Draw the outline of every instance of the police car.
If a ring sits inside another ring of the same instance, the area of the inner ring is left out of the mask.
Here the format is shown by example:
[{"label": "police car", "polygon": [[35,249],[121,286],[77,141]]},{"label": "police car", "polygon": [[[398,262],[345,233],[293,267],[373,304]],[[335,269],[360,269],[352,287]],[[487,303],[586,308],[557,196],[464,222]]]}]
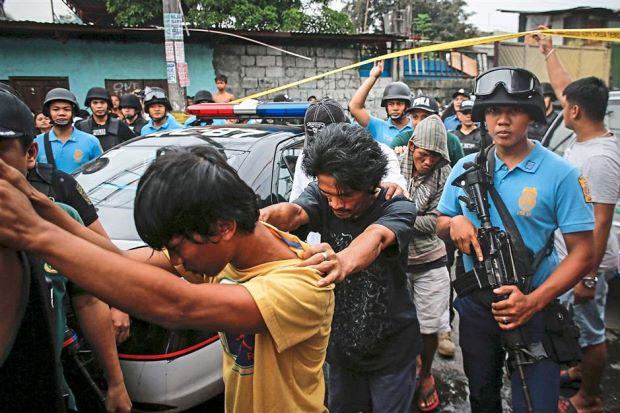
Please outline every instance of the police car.
[{"label": "police car", "polygon": [[[542,144],[562,157],[568,147],[574,142],[575,138],[574,132],[566,127],[563,120],[562,112],[561,111],[549,128],[542,140]],[[610,92],[605,123],[610,130],[620,139],[620,91],[612,91]],[[616,204],[613,222],[613,229],[620,240],[620,202]]]},{"label": "police car", "polygon": [[[133,215],[134,198],[138,181],[160,149],[169,146],[211,145],[222,152],[244,181],[254,189],[261,207],[289,199],[296,161],[303,148],[304,133],[301,126],[268,123],[264,124],[236,124],[196,127],[140,136],[111,149],[95,160],[83,166],[76,176],[97,209],[101,221],[110,237],[120,249],[129,249],[143,246],[134,224]],[[222,350],[216,331],[168,330],[140,320],[132,320],[131,337],[119,347],[119,355],[127,387],[136,411],[182,411],[202,403],[223,392],[222,371]],[[214,104],[193,105],[187,111],[199,117],[222,118],[263,118],[278,119],[278,123],[287,123],[286,119],[303,118],[308,103],[254,104],[248,105]]]}]

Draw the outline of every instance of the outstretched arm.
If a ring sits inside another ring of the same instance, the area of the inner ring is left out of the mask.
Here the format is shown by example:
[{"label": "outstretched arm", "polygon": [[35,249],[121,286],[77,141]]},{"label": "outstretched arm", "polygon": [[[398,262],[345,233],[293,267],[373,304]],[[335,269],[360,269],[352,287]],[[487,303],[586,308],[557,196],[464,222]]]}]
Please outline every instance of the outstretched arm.
[{"label": "outstretched arm", "polygon": [[349,109],[351,114],[362,127],[366,127],[369,123],[370,119],[370,113],[363,107],[370,91],[382,74],[384,65],[382,60],[375,62],[374,66],[370,71],[368,79],[365,80],[356,92],[349,103]]},{"label": "outstretched arm", "polygon": [[260,220],[268,223],[284,231],[292,231],[309,222],[309,216],[302,207],[294,203],[283,202],[260,209]]},{"label": "outstretched arm", "polygon": [[[548,35],[540,34],[531,36],[537,41],[539,49],[545,57],[548,74],[550,82],[554,90],[556,96],[559,100],[563,108],[566,102],[563,94],[564,90],[572,81],[570,74],[563,65],[557,53],[553,47],[552,37]],[[539,29],[544,30],[549,29],[545,26],[539,26]]]}]

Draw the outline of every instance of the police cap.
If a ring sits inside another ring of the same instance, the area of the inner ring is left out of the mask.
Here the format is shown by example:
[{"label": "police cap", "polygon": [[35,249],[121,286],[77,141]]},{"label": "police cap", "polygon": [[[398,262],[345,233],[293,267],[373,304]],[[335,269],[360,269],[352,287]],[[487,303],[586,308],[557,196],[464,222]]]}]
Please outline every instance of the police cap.
[{"label": "police cap", "polygon": [[33,115],[28,106],[14,94],[13,94],[9,88],[0,87],[0,139],[32,139],[36,134],[35,125]]}]

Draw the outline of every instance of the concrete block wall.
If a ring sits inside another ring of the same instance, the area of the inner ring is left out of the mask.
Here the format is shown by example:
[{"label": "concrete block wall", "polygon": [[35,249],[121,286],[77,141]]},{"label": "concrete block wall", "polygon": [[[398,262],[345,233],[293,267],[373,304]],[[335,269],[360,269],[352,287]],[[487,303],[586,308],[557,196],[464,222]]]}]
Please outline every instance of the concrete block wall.
[{"label": "concrete block wall", "polygon": [[[236,97],[245,96],[320,74],[358,62],[361,58],[360,53],[356,48],[342,47],[283,47],[284,49],[311,59],[307,60],[283,53],[277,50],[258,45],[227,45],[214,45],[213,65],[216,73],[222,73],[228,76],[230,87]],[[304,101],[312,94],[319,98],[328,96],[337,100],[346,108],[349,101],[357,89],[366,78],[361,78],[356,68],[288,89],[283,92],[296,101]],[[366,107],[378,116],[383,116],[385,111],[379,106],[383,89],[392,79],[383,77],[372,90],[366,103]],[[275,93],[260,99],[271,100]]]},{"label": "concrete block wall", "polygon": [[[362,60],[358,48],[328,46],[292,47],[282,46],[285,50],[311,58],[307,60],[283,53],[277,50],[258,45],[241,45],[228,44],[214,46],[213,55],[213,64],[215,72],[225,74],[228,78],[232,93],[238,98],[320,74],[355,63]],[[352,69],[285,90],[289,97],[297,101],[305,101],[309,95],[314,95],[319,98],[327,96],[334,98],[346,108],[349,101],[357,89],[366,78],[360,78],[358,69]],[[423,80],[405,81],[416,95],[427,94],[440,98],[445,105],[449,103],[453,92],[460,88],[473,90],[473,80],[466,79],[456,80]],[[366,108],[377,117],[385,117],[385,112],[380,103],[384,87],[392,81],[391,77],[380,78],[371,91],[366,102]],[[275,94],[260,98],[267,101],[272,99]]]}]

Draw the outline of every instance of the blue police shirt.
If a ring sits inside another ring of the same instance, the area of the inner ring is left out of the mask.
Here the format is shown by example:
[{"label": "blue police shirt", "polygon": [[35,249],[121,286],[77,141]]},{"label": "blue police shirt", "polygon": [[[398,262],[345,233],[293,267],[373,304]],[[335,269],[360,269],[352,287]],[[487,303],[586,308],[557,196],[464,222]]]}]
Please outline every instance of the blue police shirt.
[{"label": "blue police shirt", "polygon": [[447,130],[449,131],[453,131],[457,129],[460,125],[460,121],[459,121],[457,116],[455,115],[451,115],[444,120],[444,124]]},{"label": "blue police shirt", "polygon": [[145,135],[151,133],[167,131],[170,130],[181,129],[185,128],[174,119],[174,117],[168,114],[166,121],[159,127],[155,127],[152,119],[149,119],[147,123],[143,127],[141,130],[141,135]]},{"label": "blue police shirt", "polygon": [[[49,132],[49,138],[57,169],[61,170],[67,173],[71,173],[78,169],[81,165],[100,156],[103,152],[99,140],[94,136],[85,132],[81,131],[74,127],[70,137],[64,143],[57,138],[52,128]],[[38,152],[37,161],[41,163],[48,163],[44,142],[44,134],[40,134],[35,139],[38,145],[39,150]]]},{"label": "blue police shirt", "polygon": [[[558,227],[563,234],[592,230],[594,226],[593,206],[585,201],[588,194],[587,184],[580,176],[579,170],[557,155],[543,147],[537,140],[535,146],[525,159],[511,170],[508,170],[504,162],[495,155],[494,185],[514,220],[526,245],[536,254],[544,247],[549,238]],[[448,177],[437,210],[447,216],[463,215],[479,228],[480,223],[476,216],[458,197],[466,194],[464,190],[452,185],[453,180],[464,172],[463,163],[472,162],[477,154],[471,154],[459,160]],[[543,259],[534,277],[533,286],[537,287],[547,279],[559,263],[558,254],[554,252]],[[491,218],[493,225],[505,229],[491,198],[489,195]],[[464,255],[464,264],[467,272],[473,268],[473,259],[468,255]]]},{"label": "blue police shirt", "polygon": [[393,123],[392,119],[383,120],[373,116],[371,116],[368,124],[366,127],[369,131],[375,140],[379,142],[390,146],[392,140],[395,136],[401,132],[406,131],[413,131],[412,125],[410,121],[407,125],[400,129]]},{"label": "blue police shirt", "polygon": [[[216,126],[221,125],[225,125],[227,120],[223,119],[213,119],[211,125]],[[184,123],[184,127],[190,127],[191,124],[197,119],[196,116],[190,116]],[[201,121],[199,125],[196,126],[205,126],[209,125],[204,121]]]}]

